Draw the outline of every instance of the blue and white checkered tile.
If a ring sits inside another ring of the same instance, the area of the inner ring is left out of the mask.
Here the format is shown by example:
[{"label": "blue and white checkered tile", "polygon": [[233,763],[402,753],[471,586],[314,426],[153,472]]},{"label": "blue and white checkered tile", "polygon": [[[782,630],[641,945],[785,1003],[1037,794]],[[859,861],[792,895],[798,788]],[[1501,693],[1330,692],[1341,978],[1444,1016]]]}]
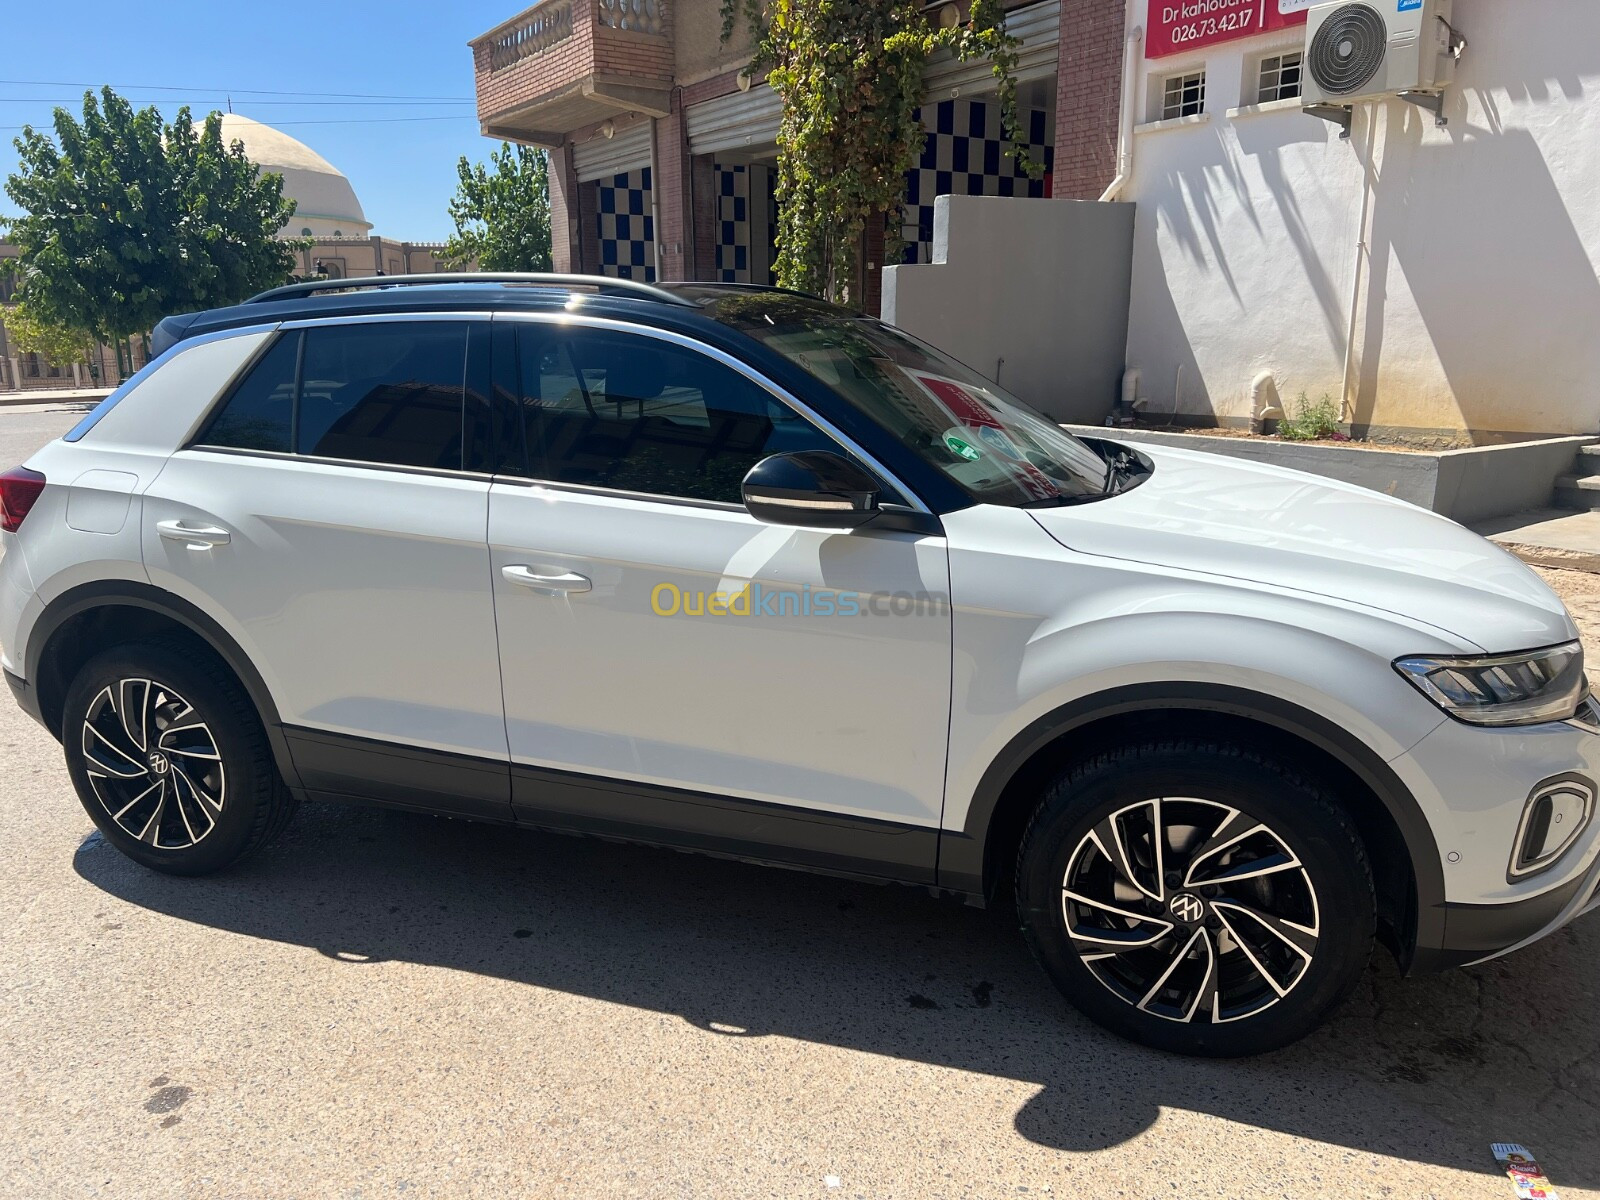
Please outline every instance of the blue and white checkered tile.
[{"label": "blue and white checkered tile", "polygon": [[750,173],[745,165],[717,165],[718,195],[718,238],[716,250],[717,278],[723,282],[750,282],[749,269],[751,245],[750,196]]},{"label": "blue and white checkered tile", "polygon": [[[903,213],[906,263],[930,263],[935,199],[938,195],[1045,196],[1045,181],[1030,179],[1006,153],[1011,143],[1003,135],[999,103],[993,100],[947,100],[919,111],[928,134],[918,167],[908,172]],[[1053,165],[1052,131],[1045,110],[1029,109],[1018,114],[1027,123],[1030,156],[1050,171]]]},{"label": "blue and white checkered tile", "polygon": [[601,274],[650,282],[655,280],[652,250],[654,239],[650,169],[646,167],[597,182],[597,227]]}]

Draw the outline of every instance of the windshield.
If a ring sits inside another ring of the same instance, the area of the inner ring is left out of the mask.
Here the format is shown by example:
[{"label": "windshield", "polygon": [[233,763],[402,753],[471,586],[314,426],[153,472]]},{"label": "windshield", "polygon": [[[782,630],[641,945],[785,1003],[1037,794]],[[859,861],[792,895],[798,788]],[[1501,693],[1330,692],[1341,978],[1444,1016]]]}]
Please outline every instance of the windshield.
[{"label": "windshield", "polygon": [[1110,492],[1112,469],[1093,449],[989,380],[915,338],[873,319],[843,316],[812,301],[766,294],[726,300],[716,306],[718,316],[780,353],[854,403],[978,501],[1003,505],[1056,504],[1099,497]]}]

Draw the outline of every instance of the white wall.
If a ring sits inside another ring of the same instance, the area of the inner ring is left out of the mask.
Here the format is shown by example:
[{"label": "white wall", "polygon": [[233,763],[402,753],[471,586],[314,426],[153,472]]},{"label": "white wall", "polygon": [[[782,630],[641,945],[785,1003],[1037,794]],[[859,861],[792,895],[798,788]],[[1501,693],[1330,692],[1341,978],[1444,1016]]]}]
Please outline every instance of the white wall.
[{"label": "white wall", "polygon": [[[1286,401],[1298,395],[1341,397],[1352,296],[1357,294],[1352,418],[1359,424],[1413,429],[1583,433],[1600,431],[1600,4],[1595,0],[1457,0],[1454,22],[1472,42],[1446,101],[1449,128],[1436,129],[1432,115],[1398,100],[1358,106],[1352,140],[1297,109],[1228,116],[1247,86],[1254,101],[1254,61],[1266,50],[1300,45],[1304,30],[1246,40],[1142,65],[1139,121],[1147,120],[1161,76],[1207,66],[1207,115],[1202,121],[1146,129],[1134,135],[1134,174],[1123,198],[1138,202],[1127,360],[1140,371],[1149,410],[1248,420],[1252,377],[1270,369]],[[1363,287],[1355,289],[1365,170],[1373,179]],[[1131,0],[1129,24],[1143,24],[1145,3]]]},{"label": "white wall", "polygon": [[1128,273],[1135,210],[1129,205],[1043,199],[948,195],[935,199],[931,263],[890,266],[883,273],[882,312],[884,320],[921,337],[1059,421],[1100,424],[1118,395],[1130,297]]}]

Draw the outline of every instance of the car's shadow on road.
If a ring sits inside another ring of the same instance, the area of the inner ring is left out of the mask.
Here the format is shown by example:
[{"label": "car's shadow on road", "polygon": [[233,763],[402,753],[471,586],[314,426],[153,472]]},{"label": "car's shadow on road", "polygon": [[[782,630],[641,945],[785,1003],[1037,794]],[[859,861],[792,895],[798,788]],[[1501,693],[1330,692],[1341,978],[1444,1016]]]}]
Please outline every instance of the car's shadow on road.
[{"label": "car's shadow on road", "polygon": [[942,903],[915,889],[887,888],[660,851],[376,810],[312,805],[273,849],[232,873],[200,881],[169,878],[140,869],[93,835],[76,853],[78,874],[109,894],[180,920],[318,950],[358,971],[368,962],[394,960],[447,967],[665,1013],[730,1037],[779,1035],[1035,1083],[1041,1089],[1015,1116],[1016,1131],[1036,1143],[1076,1152],[1114,1147],[1147,1128],[1163,1108],[1191,1110],[1354,1149],[1480,1171],[1491,1140],[1521,1140],[1535,1147],[1559,1182],[1576,1187],[1600,1181],[1600,928],[1575,928],[1504,963],[1439,977],[1401,981],[1385,955],[1376,960],[1358,994],[1326,1029],[1292,1049],[1245,1062],[1189,1061],[1132,1046],[1104,1033],[1067,1007],[1037,969],[1005,915]]}]

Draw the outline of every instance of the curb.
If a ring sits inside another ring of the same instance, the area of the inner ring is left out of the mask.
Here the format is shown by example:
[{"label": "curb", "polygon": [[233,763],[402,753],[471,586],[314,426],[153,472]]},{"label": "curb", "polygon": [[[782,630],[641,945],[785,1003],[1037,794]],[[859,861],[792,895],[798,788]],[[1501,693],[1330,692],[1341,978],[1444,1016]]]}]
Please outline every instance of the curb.
[{"label": "curb", "polygon": [[75,391],[62,394],[47,392],[0,392],[0,407],[78,404],[96,404],[111,394],[110,390],[86,395]]},{"label": "curb", "polygon": [[1516,542],[1490,538],[1494,544],[1508,551],[1527,564],[1547,568],[1571,570],[1600,574],[1600,553],[1567,550],[1543,545]]}]

